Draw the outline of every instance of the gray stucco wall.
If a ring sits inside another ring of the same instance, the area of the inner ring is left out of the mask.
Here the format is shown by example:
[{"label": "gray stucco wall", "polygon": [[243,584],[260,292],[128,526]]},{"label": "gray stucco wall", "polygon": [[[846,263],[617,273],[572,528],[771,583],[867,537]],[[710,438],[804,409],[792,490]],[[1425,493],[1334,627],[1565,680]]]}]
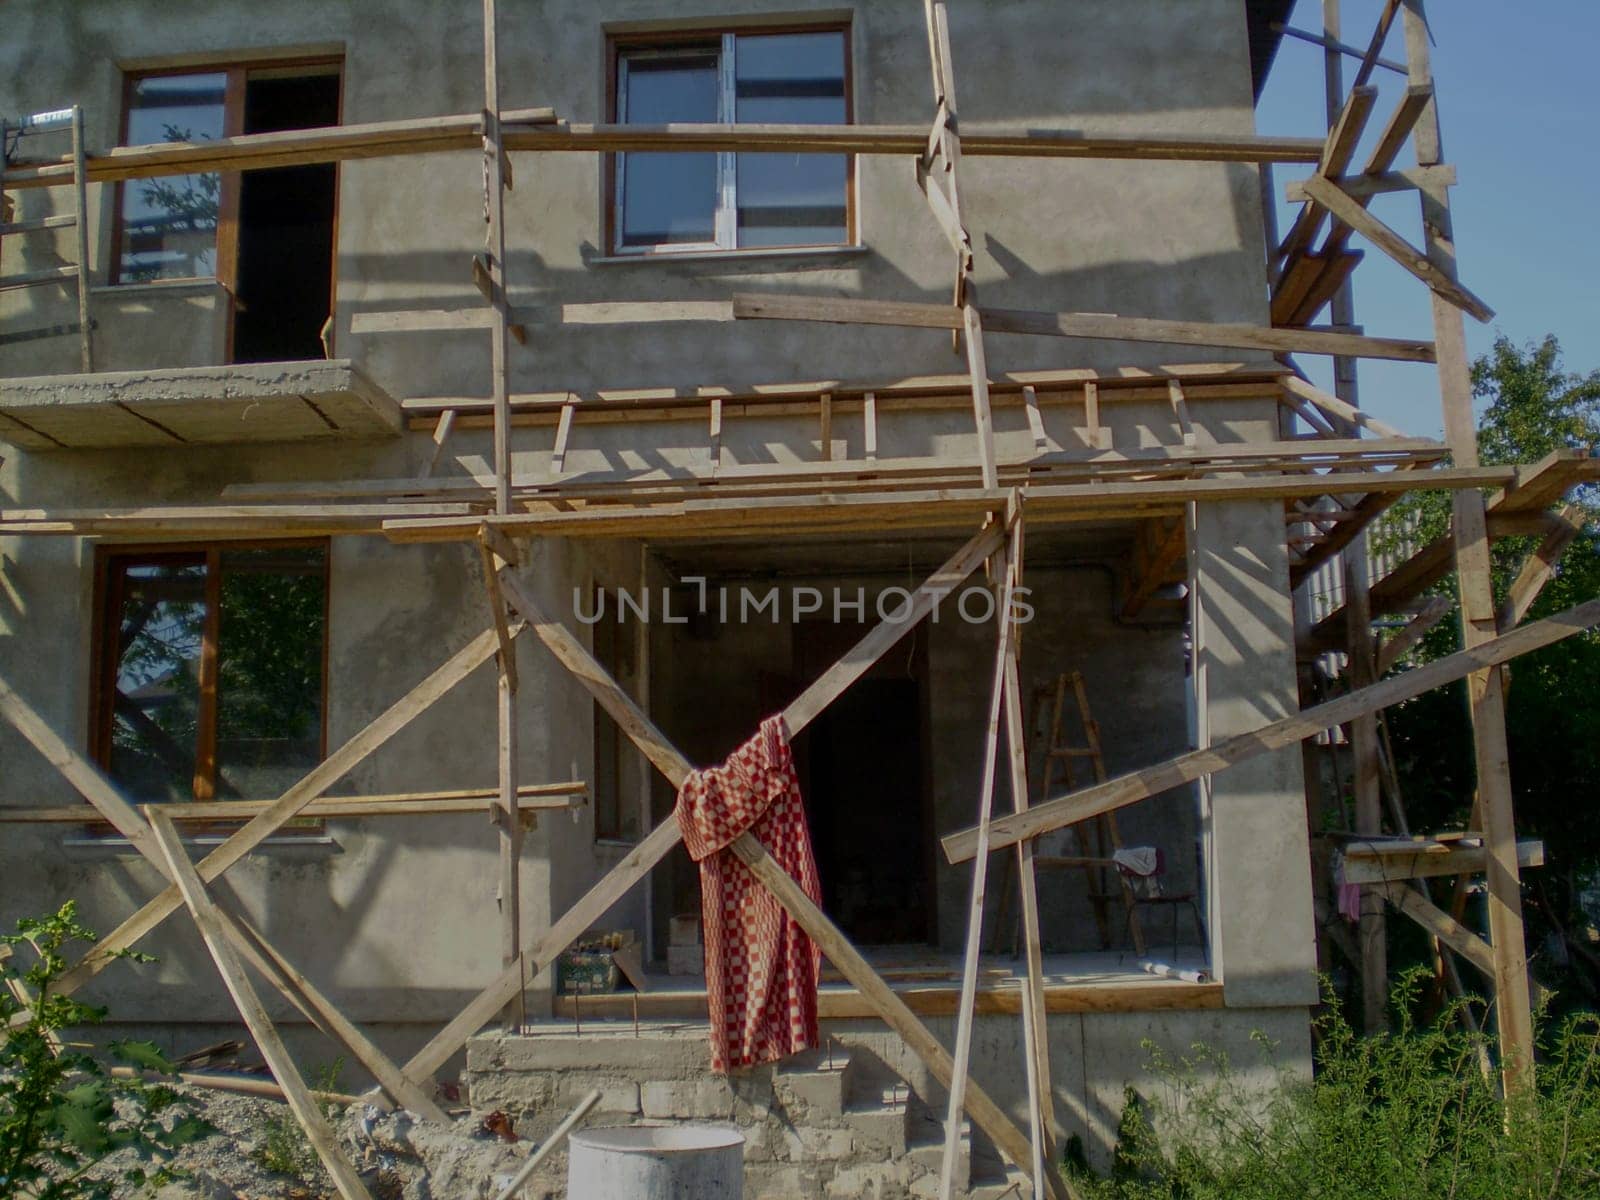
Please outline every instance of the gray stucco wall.
[{"label": "gray stucco wall", "polygon": [[[985,304],[1218,320],[1265,319],[1256,176],[1240,165],[968,159],[962,186]],[[493,831],[477,817],[332,824],[317,845],[270,847],[229,874],[230,886],[297,963],[360,1018],[418,1031],[448,1015],[497,970]],[[115,142],[121,68],[288,46],[343,52],[345,122],[474,111],[479,105],[479,30],[456,10],[412,0],[373,6],[264,0],[250,6],[12,0],[0,49],[0,112],[85,104],[91,148]],[[1243,9],[1235,0],[1148,0],[1119,4],[1026,0],[1003,7],[957,2],[951,14],[964,121],[1112,131],[1243,132],[1253,128]],[[738,289],[943,301],[951,259],[902,159],[862,158],[859,173],[860,251],[833,255],[605,265],[602,257],[598,157],[520,155],[509,210],[510,279],[518,302],[718,298]],[[487,358],[479,334],[350,335],[355,311],[476,304],[466,262],[481,246],[478,160],[468,155],[346,163],[341,169],[336,346],[397,397],[488,394]],[[943,332],[752,323],[533,332],[530,348],[513,352],[513,388],[522,392],[862,378],[960,371]],[[344,538],[333,544],[330,746],[339,744],[485,624],[477,564],[468,552]],[[419,470],[431,445],[417,432],[389,444],[5,456],[0,503],[45,507],[207,501],[229,482],[407,476]],[[1182,636],[1114,628],[1103,574],[1061,571],[1025,665],[1032,680],[1055,673],[1054,648],[1088,673],[1115,771],[1162,758],[1184,742]],[[76,745],[86,740],[92,549],[81,541],[0,539],[0,670]],[[1210,828],[1221,863],[1273,861],[1273,909],[1286,893],[1295,916],[1285,925],[1222,914],[1228,971],[1283,985],[1229,993],[1230,1004],[1303,1005],[1309,974],[1298,919],[1299,847],[1281,816],[1298,783],[1276,767],[1243,804],[1218,806]],[[504,104],[550,104],[572,121],[602,119],[604,24],[667,22],[685,11],[667,0],[503,5]],[[6,827],[0,921],[77,895],[90,924],[106,930],[155,889],[154,874],[124,853],[69,844],[60,831]],[[493,687],[486,668],[350,777],[358,792],[486,784],[494,777]],[[179,366],[220,360],[219,292],[213,285],[167,285],[96,292],[102,368]],[[789,15],[852,13],[856,120],[922,123],[930,112],[919,7],[875,0],[848,9],[794,0]],[[981,710],[987,635],[937,641],[930,666],[940,750],[934,775],[941,832],[968,819],[976,793],[973,723]],[[160,966],[115,966],[95,988],[129,1021],[226,1021],[227,1001],[181,919],[150,940]],[[591,772],[590,703],[540,649],[522,647],[522,778],[535,782]],[[540,929],[622,851],[594,845],[589,812],[543,820],[526,844],[524,928]],[[1199,361],[1206,351],[998,336],[987,339],[990,370]],[[541,544],[526,574],[548,603],[564,613],[570,587],[637,577],[637,545]],[[689,425],[579,427],[572,466],[614,465],[626,450],[675,460],[704,458],[703,438]],[[1276,606],[1283,581],[1282,526],[1265,506],[1200,526],[1199,537],[1218,552],[1245,538],[1267,582],[1260,598]],[[791,418],[734,427],[726,444],[734,462],[815,458],[814,421]],[[973,454],[967,419],[949,411],[886,424],[882,452]],[[0,729],[4,803],[66,803],[69,792],[8,729]],[[1271,438],[1272,403],[1196,404],[1196,423],[1221,441]],[[76,370],[72,338],[0,347],[0,376]],[[0,295],[0,324],[26,326],[64,319],[66,296],[36,289]],[[1110,414],[1119,446],[1173,439],[1162,406],[1132,404]],[[1276,650],[1234,678],[1269,691],[1267,710],[1292,702],[1292,674]],[[658,702],[697,694],[696,663],[657,653],[651,691]],[[3,273],[57,262],[46,238],[0,247]],[[91,189],[96,277],[103,280],[111,233],[102,188]],[[719,688],[749,687],[748,667],[777,646],[755,645],[726,660]],[[472,433],[454,442],[446,473],[484,466],[488,439]],[[549,427],[518,433],[518,468],[545,465]],[[1002,451],[1029,445],[1019,409],[998,421]],[[1181,827],[1188,800],[1162,800],[1157,832]],[[42,215],[65,194],[25,192],[21,216]],[[617,923],[645,925],[643,890],[618,909]],[[1241,914],[1258,892],[1255,880],[1218,902]],[[716,12],[737,18],[769,11],[751,0],[728,0]],[[941,910],[941,942],[956,941],[957,904]],[[1056,409],[1046,419],[1064,443],[1069,419]],[[1060,898],[1060,927],[1085,920]],[[942,869],[949,889],[964,895],[964,874]],[[662,722],[698,720],[690,709],[670,709]]]}]

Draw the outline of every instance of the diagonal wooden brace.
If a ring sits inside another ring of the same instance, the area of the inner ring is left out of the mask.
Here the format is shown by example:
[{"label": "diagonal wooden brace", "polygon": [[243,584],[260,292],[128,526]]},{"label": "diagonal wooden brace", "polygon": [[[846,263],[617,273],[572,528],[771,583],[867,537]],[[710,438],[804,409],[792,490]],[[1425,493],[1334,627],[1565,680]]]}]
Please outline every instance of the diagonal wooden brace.
[{"label": "diagonal wooden brace", "polygon": [[[990,826],[991,848],[999,849],[1152,796],[1268,752],[1290,746],[1310,736],[1555,643],[1600,624],[1600,599],[1596,599],[1457,653],[1203,749],[1050,800],[1023,813],[997,819]],[[941,839],[946,858],[953,863],[968,861],[977,850],[977,829],[968,828]]]},{"label": "diagonal wooden brace", "polygon": [[1357,232],[1362,234],[1403,268],[1427,285],[1438,295],[1481,322],[1493,320],[1494,312],[1483,301],[1431,261],[1425,252],[1415,247],[1333,183],[1320,176],[1311,176],[1303,185],[1307,195]]},{"label": "diagonal wooden brace", "polygon": [[221,917],[169,819],[153,808],[146,809],[154,838],[185,904],[189,909],[224,982],[252,1036],[303,1131],[332,1178],[342,1200],[371,1200],[350,1161],[341,1152],[335,1135],[272,1024],[260,998],[234,954]]}]

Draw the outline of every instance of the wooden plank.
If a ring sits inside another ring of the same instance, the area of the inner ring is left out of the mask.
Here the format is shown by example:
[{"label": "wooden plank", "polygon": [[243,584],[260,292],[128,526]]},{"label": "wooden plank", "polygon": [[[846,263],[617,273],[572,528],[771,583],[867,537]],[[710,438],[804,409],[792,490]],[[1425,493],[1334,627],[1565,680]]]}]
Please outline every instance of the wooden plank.
[{"label": "wooden plank", "polygon": [[[1426,362],[1435,360],[1431,343],[1234,324],[1162,320],[1079,313],[1058,313],[984,308],[978,310],[983,327],[990,332],[1103,340],[1116,340],[1271,350],[1275,352],[1332,354]],[[915,328],[958,329],[964,323],[963,311],[950,306],[922,303],[740,293],[733,297],[735,319],[795,320],[845,324],[871,324]]]},{"label": "wooden plank", "polygon": [[959,310],[965,339],[965,345],[971,380],[973,408],[982,484],[986,489],[997,488],[998,481],[987,371],[983,342],[983,329],[982,320],[975,305],[967,303]]},{"label": "wooden plank", "polygon": [[[1486,838],[1489,929],[1493,951],[1494,1007],[1507,1099],[1532,1092],[1535,1050],[1509,764],[1503,671],[1489,669],[1468,675],[1467,690],[1473,725],[1478,798]],[[1494,644],[1498,631],[1492,581],[1488,508],[1481,492],[1469,491],[1453,495],[1453,521],[1463,644],[1468,650]],[[1468,466],[1478,461],[1476,423],[1462,309],[1447,292],[1435,286],[1432,299],[1435,338],[1439,345],[1439,383],[1445,432],[1457,462]],[[1421,194],[1426,270],[1458,287],[1456,248],[1448,192]],[[1411,85],[1433,87],[1428,27],[1422,0],[1403,0],[1405,37]],[[1437,99],[1426,106],[1412,136],[1420,165],[1439,161],[1441,145]]]},{"label": "wooden plank", "polygon": [[1305,182],[1305,191],[1335,216],[1363,235],[1403,268],[1430,287],[1438,295],[1485,324],[1493,319],[1494,311],[1469,290],[1460,285],[1419,250],[1331,182],[1314,176]]},{"label": "wooden plank", "polygon": [[1180,433],[1183,445],[1188,448],[1193,448],[1196,444],[1196,436],[1181,383],[1175,379],[1168,382],[1169,402]]},{"label": "wooden plank", "polygon": [[1376,671],[1380,677],[1388,673],[1404,654],[1420,643],[1429,631],[1451,612],[1452,604],[1447,597],[1437,596],[1430,599],[1423,609],[1402,628],[1379,645],[1376,661]]},{"label": "wooden plank", "polygon": [[[1408,879],[1483,874],[1487,857],[1481,846],[1464,846],[1446,843],[1422,843],[1426,848],[1407,853],[1404,847],[1380,843],[1351,842],[1342,847],[1342,882],[1354,884],[1375,885]],[[1520,839],[1517,844],[1518,867],[1533,868],[1545,865],[1544,843],[1535,839]]]},{"label": "wooden plank", "polygon": [[[1213,1010],[1223,1008],[1222,985],[1215,982],[1196,983],[1174,981],[1078,983],[1051,977],[1045,985],[1045,1010],[1048,1015]],[[554,998],[553,1015],[560,1019],[631,1020],[636,1007],[640,1018],[666,1018],[704,1021],[708,1015],[704,990],[658,989],[641,996],[625,993]],[[949,985],[902,979],[892,969],[880,972],[912,1013],[920,1017],[954,1018],[959,1006],[959,989]],[[853,988],[824,986],[817,997],[821,1020],[879,1020],[878,1011]],[[1025,1017],[1026,989],[1002,981],[984,982],[977,995],[975,1009],[980,1016]]]},{"label": "wooden plank", "polygon": [[155,807],[145,809],[154,837],[174,881],[241,1016],[301,1128],[333,1180],[342,1200],[371,1200],[352,1165],[341,1152],[334,1133],[273,1026],[265,1008],[229,943],[220,917],[173,826]]},{"label": "wooden plank", "polygon": [[[385,795],[321,798],[308,804],[300,816],[305,819],[363,819],[386,816],[421,816],[484,813],[492,809],[498,795],[497,788]],[[164,810],[175,824],[243,821],[265,810],[271,801],[217,801],[173,804]],[[587,783],[581,780],[568,783],[524,785],[518,787],[518,812],[531,816],[541,811],[564,811],[580,806],[587,794]],[[0,806],[0,824],[90,824],[102,819],[94,808],[79,804],[64,806]]]},{"label": "wooden plank", "polygon": [[[486,527],[480,531],[479,546],[485,589],[493,626],[498,641],[497,658],[499,674],[506,682],[509,691],[514,694],[517,689],[517,673],[512,628],[497,575],[502,558],[490,547]],[[502,805],[505,798],[501,795]]]},{"label": "wooden plank", "polygon": [[1110,430],[1101,424],[1099,405],[1100,401],[1100,386],[1097,381],[1091,380],[1083,384],[1086,432],[1090,446],[1099,449],[1110,449],[1112,444]]},{"label": "wooden plank", "polygon": [[[1447,165],[1429,167],[1414,167],[1343,176],[1338,181],[1342,190],[1359,201],[1367,201],[1378,195],[1455,185],[1458,176],[1454,167]],[[1304,191],[1304,180],[1290,180],[1284,186],[1284,198],[1292,203],[1307,203],[1310,198]]]},{"label": "wooden plank", "polygon": [[1041,417],[1036,391],[1033,386],[1029,385],[1023,388],[1025,411],[1035,450],[1044,451],[1048,446],[1048,440]]},{"label": "wooden plank", "polygon": [[[1025,841],[1018,844],[1018,877],[1026,980],[1023,991],[1024,1049],[1027,1056],[1031,1127],[1036,1131],[1035,1162],[1040,1167],[1057,1162],[1056,1141],[1057,1126],[1049,1051],[1046,989],[1043,976],[1042,939],[1033,843]],[[1004,692],[1008,750],[1007,758],[1013,812],[1024,812],[1029,804],[1029,788],[1019,666],[1020,646],[1015,640],[1005,669]]]},{"label": "wooden plank", "polygon": [[1355,406],[1318,388],[1297,374],[1283,376],[1282,385],[1286,391],[1310,403],[1320,410],[1350,424],[1358,429],[1364,428],[1383,438],[1406,438],[1406,434]]},{"label": "wooden plank", "polygon": [[490,309],[480,306],[462,309],[402,310],[392,311],[358,312],[351,315],[351,333],[358,335],[398,332],[424,332],[489,329],[493,322],[493,315]]},{"label": "wooden plank", "polygon": [[[1377,97],[1377,89],[1370,87],[1353,88],[1331,126],[1314,179],[1326,179],[1331,176],[1343,175],[1354,154]],[[1308,192],[1310,202],[1299,215],[1278,249],[1278,257],[1286,262],[1305,254],[1316,240],[1327,209],[1318,202],[1314,193]]]},{"label": "wooden plank", "polygon": [[[704,151],[923,155],[929,138],[926,125],[844,125],[679,123],[675,124],[587,124],[574,122],[553,126],[509,129],[505,139],[507,149],[550,152],[639,151]],[[1081,130],[995,125],[963,134],[962,151],[966,156],[1115,159],[1215,162],[1318,162],[1325,146],[1321,138],[1147,132],[1137,134],[1085,133]]]},{"label": "wooden plank", "polygon": [[1558,516],[1556,524],[1524,561],[1508,591],[1496,624],[1501,632],[1508,631],[1521,622],[1555,572],[1556,567],[1571,542],[1581,530],[1586,520],[1586,512],[1579,504],[1568,504]]},{"label": "wooden plank", "polygon": [[[811,488],[806,495],[750,499],[680,499],[632,508],[618,504],[577,511],[541,511],[490,520],[505,532],[520,536],[536,535],[702,537],[713,531],[725,536],[771,536],[776,530],[881,528],[890,520],[923,528],[956,530],[1003,506],[1003,495],[978,489],[929,488],[888,493],[818,497]],[[1234,477],[1039,485],[1030,490],[1030,505],[1037,519],[1096,520],[1112,516],[1149,516],[1155,510],[1171,511],[1185,503],[1229,499],[1314,497],[1331,494],[1402,493],[1410,490],[1493,486],[1514,475],[1511,468],[1443,468],[1424,471],[1355,471],[1305,476]],[[383,532],[395,542],[449,541],[475,537],[481,517],[387,521]]]},{"label": "wooden plank", "polygon": [[[1016,581],[1015,553],[1020,526],[1013,526],[1010,549],[1001,549],[991,561],[991,570],[1001,581],[997,619],[998,637],[981,761],[978,809],[978,847],[973,862],[961,982],[961,994],[948,1095],[939,1190],[940,1200],[952,1200],[955,1187],[974,1027],[973,1008],[981,948],[988,871],[987,833],[994,795],[1007,664],[1011,661],[1014,626],[1011,616]],[[1030,1144],[1028,1164],[1032,1169],[1037,1159]]]},{"label": "wooden plank", "polygon": [[456,423],[458,412],[454,409],[447,409],[440,413],[431,438],[433,447],[421,473],[423,478],[431,477],[435,471]]},{"label": "wooden plank", "polygon": [[557,428],[550,463],[551,475],[560,476],[565,470],[565,461],[569,446],[576,404],[569,402],[563,406]]},{"label": "wooden plank", "polygon": [[[516,994],[635,885],[682,840],[675,820],[662,822],[556,921],[532,947],[525,949],[518,964],[503,971],[406,1063],[404,1073],[416,1080],[433,1074]],[[883,621],[784,710],[783,717],[792,736],[801,732],[828,704],[865,673],[995,549],[1004,535],[997,525],[980,531],[914,593],[903,621]],[[622,730],[676,789],[693,767],[563,625],[548,618],[514,579],[506,586],[510,602],[529,620],[535,634],[616,721]]]},{"label": "wooden plank", "polygon": [[[86,157],[87,182],[99,183],[176,174],[261,169],[404,155],[443,153],[477,149],[481,141],[481,114],[473,113],[438,117],[406,119],[217,138],[199,142],[169,142],[117,147]],[[71,155],[54,158],[33,159],[7,166],[6,188],[47,187],[70,183],[73,173]],[[504,121],[521,126],[555,121],[553,109],[521,109],[503,114]]]},{"label": "wooden plank", "polygon": [[[1023,814],[998,818],[991,823],[991,845],[996,850],[1130,804],[1343,724],[1367,712],[1374,712],[1577,634],[1600,623],[1599,598],[1391,678],[1207,747],[1034,806]],[[976,850],[976,829],[965,829],[941,839],[946,857],[952,863],[967,861]]]},{"label": "wooden plank", "polygon": [[[1400,437],[1382,440],[1335,438],[1311,442],[1301,439],[1268,442],[1132,448],[1120,451],[1074,449],[1018,452],[997,456],[997,467],[1027,467],[1036,480],[1045,468],[1091,467],[1098,472],[1117,466],[1138,467],[1141,476],[1164,466],[1178,466],[1180,475],[1192,475],[1213,463],[1255,465],[1262,470],[1324,469],[1345,463],[1371,466],[1436,461],[1447,455],[1446,447],[1432,439]],[[961,467],[947,456],[931,456],[878,460],[871,468],[859,462],[781,464],[737,464],[716,469],[690,459],[668,466],[635,469],[582,471],[558,478],[546,473],[515,474],[511,483],[518,494],[537,492],[544,496],[577,496],[589,489],[609,489],[616,485],[717,483],[723,485],[741,481],[803,481],[821,487],[857,477],[887,483],[892,477],[960,473]],[[492,484],[492,475],[477,474],[430,482],[413,478],[304,483],[228,485],[229,495],[271,501],[432,496],[444,500],[482,502]],[[0,518],[45,516],[43,510],[0,511]],[[1506,478],[1516,478],[1515,468],[1506,468]],[[1165,387],[1157,394],[1168,397]]]},{"label": "wooden plank", "polygon": [[[731,844],[731,849],[811,937],[872,1009],[924,1064],[936,1082],[948,1088],[953,1078],[953,1064],[950,1054],[845,937],[773,859],[754,837],[746,832]],[[978,1085],[968,1082],[965,1108],[975,1125],[983,1131],[1007,1159],[1031,1177],[1031,1149],[1029,1141],[987,1094]],[[1074,1190],[1058,1172],[1050,1171],[1045,1178],[1053,1196],[1077,1198]]]},{"label": "wooden plank", "polygon": [[[371,754],[494,654],[498,645],[494,630],[485,630],[283,794],[212,851],[196,868],[203,881],[214,881],[288,821],[302,814],[305,807]],[[167,887],[93,947],[80,962],[59,977],[55,987],[61,995],[71,994],[114,960],[117,952],[136,943],[184,904],[176,885]]]},{"label": "wooden plank", "polygon": [[452,1121],[427,1092],[413,1084],[375,1044],[290,962],[245,918],[214,902],[218,917],[233,944],[248,942],[259,956],[265,959],[287,985],[286,994],[297,993],[327,1028],[330,1035],[344,1046],[372,1075],[383,1089],[397,1104],[445,1128],[451,1127]]},{"label": "wooden plank", "polygon": [[[1426,106],[1433,100],[1432,86],[1409,85],[1402,96],[1373,149],[1362,175],[1371,178],[1385,174],[1399,155]],[[1340,188],[1345,188],[1345,180],[1338,180]]]},{"label": "wooden plank", "polygon": [[1378,887],[1389,903],[1469,962],[1487,977],[1493,979],[1495,974],[1495,960],[1490,946],[1481,938],[1434,905],[1414,888],[1401,883],[1389,882]]}]

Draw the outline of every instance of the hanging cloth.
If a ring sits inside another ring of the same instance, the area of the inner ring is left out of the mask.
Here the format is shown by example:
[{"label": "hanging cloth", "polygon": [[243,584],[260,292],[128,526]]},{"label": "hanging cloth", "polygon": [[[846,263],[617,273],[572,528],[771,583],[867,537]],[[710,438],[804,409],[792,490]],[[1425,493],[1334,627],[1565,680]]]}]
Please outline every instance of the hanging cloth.
[{"label": "hanging cloth", "polygon": [[820,887],[787,730],[781,716],[773,716],[721,766],[690,773],[679,790],[675,813],[688,853],[700,867],[703,933],[713,1069],[718,1071],[770,1062],[819,1045],[817,991],[821,954],[819,948],[728,847],[745,831],[753,834],[814,903],[821,904]]}]

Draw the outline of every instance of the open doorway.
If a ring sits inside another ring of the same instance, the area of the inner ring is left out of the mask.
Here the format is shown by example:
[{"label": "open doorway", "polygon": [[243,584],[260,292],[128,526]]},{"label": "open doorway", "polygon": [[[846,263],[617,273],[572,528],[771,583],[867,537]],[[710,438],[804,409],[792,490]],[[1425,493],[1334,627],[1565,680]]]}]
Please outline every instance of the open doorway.
[{"label": "open doorway", "polygon": [[[237,268],[231,359],[239,363],[324,358],[323,330],[332,310],[337,173],[334,163],[291,166],[246,172],[242,176],[238,211]],[[243,133],[252,134],[337,125],[340,119],[340,72],[336,63],[251,69],[244,80]]]},{"label": "open doorway", "polygon": [[[937,941],[937,918],[932,864],[933,836],[930,799],[926,789],[925,640],[913,633],[900,652],[890,654],[835,701],[795,739],[795,755],[821,880],[825,910],[854,942],[864,945],[928,944]],[[861,626],[804,621],[793,628],[795,669],[800,679],[811,680],[835,661],[862,636]]]}]

